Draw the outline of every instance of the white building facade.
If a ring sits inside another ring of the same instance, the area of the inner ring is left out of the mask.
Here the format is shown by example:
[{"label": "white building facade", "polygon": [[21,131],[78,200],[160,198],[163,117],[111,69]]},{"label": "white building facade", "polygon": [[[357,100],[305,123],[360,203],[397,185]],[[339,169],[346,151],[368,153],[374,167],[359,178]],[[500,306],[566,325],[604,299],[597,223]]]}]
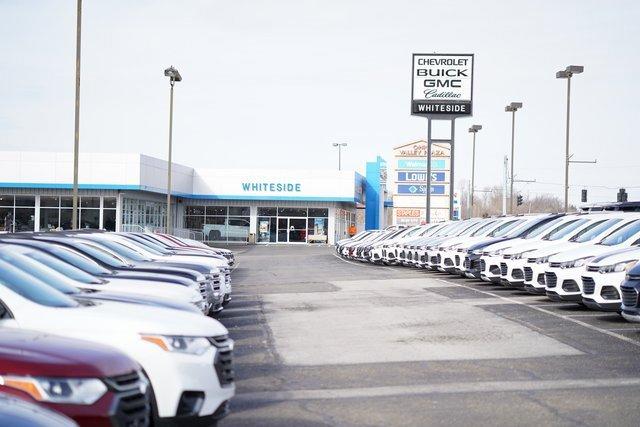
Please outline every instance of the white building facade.
[{"label": "white building facade", "polygon": [[[229,170],[193,168],[173,163],[172,168],[172,228],[190,232],[194,237],[213,242],[298,243],[322,242],[333,243],[335,239],[345,237],[350,226],[356,225],[356,209],[364,206],[364,177],[352,171],[318,170]],[[140,154],[118,153],[81,153],[79,170],[79,227],[124,231],[157,230],[166,228],[166,203],[167,161]],[[8,231],[40,231],[71,228],[73,158],[71,153],[27,152],[0,152],[0,227]]]}]

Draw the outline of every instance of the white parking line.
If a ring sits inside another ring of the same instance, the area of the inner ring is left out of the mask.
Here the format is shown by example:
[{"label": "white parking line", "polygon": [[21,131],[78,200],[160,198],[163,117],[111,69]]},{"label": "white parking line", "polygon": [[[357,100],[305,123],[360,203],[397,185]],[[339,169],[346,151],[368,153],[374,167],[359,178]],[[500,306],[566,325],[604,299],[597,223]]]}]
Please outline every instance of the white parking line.
[{"label": "white parking line", "polygon": [[526,306],[538,311],[569,321],[587,328],[621,340],[634,345],[640,348],[640,342],[620,334],[601,328],[594,326],[582,321],[573,318],[569,315],[562,315],[552,311],[542,308],[538,305],[527,304],[517,300],[499,295],[491,292],[481,290],[468,286],[451,282],[447,280],[436,278],[435,280],[475,291],[484,294],[493,296],[502,300],[512,302],[510,303]]},{"label": "white parking line", "polygon": [[543,391],[549,390],[605,388],[614,387],[635,387],[640,386],[640,378],[608,378],[522,381],[492,381],[466,382],[435,384],[423,384],[400,386],[391,386],[356,388],[298,390],[255,392],[235,395],[234,402],[245,402],[249,403],[264,402],[333,399],[387,397],[409,395],[421,395],[467,393],[496,392]]},{"label": "white parking line", "polygon": [[[334,253],[332,255],[337,258],[344,262],[354,265],[364,267],[368,267],[371,266],[367,263],[368,264],[362,264],[364,263],[350,261],[343,258]],[[387,270],[396,271],[396,270],[390,267],[384,266],[377,266],[379,267],[387,269]]]}]

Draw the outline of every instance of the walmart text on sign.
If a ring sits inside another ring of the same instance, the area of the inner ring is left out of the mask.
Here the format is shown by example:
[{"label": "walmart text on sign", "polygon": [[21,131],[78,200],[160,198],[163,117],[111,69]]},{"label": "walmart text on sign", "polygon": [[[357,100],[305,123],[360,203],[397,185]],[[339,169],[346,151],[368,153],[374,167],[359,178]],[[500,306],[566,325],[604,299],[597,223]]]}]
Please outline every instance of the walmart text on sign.
[{"label": "walmart text on sign", "polygon": [[[423,159],[418,160],[398,160],[397,167],[399,169],[426,169],[427,162]],[[443,159],[432,159],[431,164],[431,168],[435,170],[446,170],[446,161]]]}]

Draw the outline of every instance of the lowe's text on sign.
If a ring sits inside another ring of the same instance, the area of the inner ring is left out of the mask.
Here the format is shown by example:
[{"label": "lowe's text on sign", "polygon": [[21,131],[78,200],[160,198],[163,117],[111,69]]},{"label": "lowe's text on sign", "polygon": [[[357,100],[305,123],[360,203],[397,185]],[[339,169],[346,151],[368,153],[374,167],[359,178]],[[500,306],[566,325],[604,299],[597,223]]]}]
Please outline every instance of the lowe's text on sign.
[{"label": "lowe's text on sign", "polygon": [[[422,183],[426,182],[426,172],[422,171],[408,171],[404,172],[397,172],[397,182],[415,182]],[[445,182],[445,172],[431,172],[431,182]]]},{"label": "lowe's text on sign", "polygon": [[[398,184],[398,194],[407,194],[426,195],[427,189],[426,185],[410,184]],[[431,195],[445,195],[445,185],[431,185]]]},{"label": "lowe's text on sign", "polygon": [[412,79],[412,99],[411,114],[427,116],[436,115],[471,115],[472,111],[473,73],[473,54],[413,54]]}]

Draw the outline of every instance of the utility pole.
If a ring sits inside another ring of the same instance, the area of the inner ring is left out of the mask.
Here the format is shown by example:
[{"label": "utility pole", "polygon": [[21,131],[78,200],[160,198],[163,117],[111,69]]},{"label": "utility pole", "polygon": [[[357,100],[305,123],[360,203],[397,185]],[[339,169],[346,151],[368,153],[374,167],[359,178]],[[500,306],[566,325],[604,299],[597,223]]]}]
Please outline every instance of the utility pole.
[{"label": "utility pole", "polygon": [[82,0],[77,0],[77,12],[76,35],[76,61],[75,104],[74,127],[74,147],[73,170],[72,206],[72,229],[76,229],[79,227],[78,218],[78,180],[79,158],[79,131],[80,109],[81,53],[81,33],[82,11]]},{"label": "utility pole", "polygon": [[502,214],[506,216],[507,210],[507,201],[508,169],[508,156],[504,155],[504,162],[503,183]]},{"label": "utility pole", "polygon": [[514,151],[515,129],[515,112],[523,106],[523,102],[512,102],[505,107],[505,112],[512,112],[511,141],[511,162],[510,181],[511,179],[510,188],[510,213],[513,213],[514,209],[513,194],[514,168]]},{"label": "utility pole", "polygon": [[182,79],[178,70],[172,66],[164,70],[164,76],[169,77],[170,85],[170,101],[169,124],[168,162],[167,185],[167,198],[166,221],[166,230],[167,234],[171,234],[172,223],[171,208],[172,170],[172,140],[173,118],[173,110],[174,88],[175,82],[180,82]]},{"label": "utility pole", "polygon": [[341,168],[341,151],[342,147],[346,147],[347,145],[347,143],[332,143],[333,147],[337,147],[338,149],[338,169],[340,172]]}]

